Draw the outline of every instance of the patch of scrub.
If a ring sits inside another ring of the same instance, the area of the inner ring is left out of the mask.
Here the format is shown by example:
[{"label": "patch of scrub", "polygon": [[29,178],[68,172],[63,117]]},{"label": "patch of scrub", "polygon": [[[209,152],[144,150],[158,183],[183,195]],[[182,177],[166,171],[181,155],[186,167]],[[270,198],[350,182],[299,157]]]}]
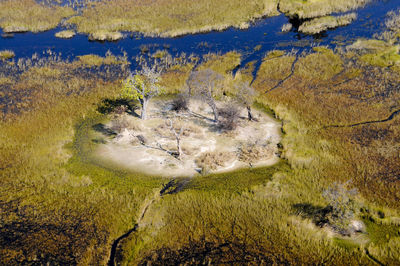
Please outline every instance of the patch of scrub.
[{"label": "patch of scrub", "polygon": [[[150,118],[145,121],[131,115],[125,114],[114,117],[103,127],[109,129],[102,132],[117,132],[116,136],[109,137],[106,133],[96,132],[103,141],[99,141],[95,153],[96,158],[102,163],[151,175],[168,176],[193,176],[199,173],[209,173],[229,171],[241,168],[265,166],[272,165],[279,161],[277,154],[277,145],[280,140],[279,129],[281,125],[261,111],[255,111],[254,116],[258,121],[247,121],[247,110],[243,108],[237,128],[231,131],[223,131],[217,128],[212,119],[212,110],[204,103],[194,99],[190,104],[189,110],[178,113],[174,111],[165,111],[168,104],[162,101],[150,103],[149,110]],[[181,132],[180,143],[181,152],[177,157],[178,151],[176,132]],[[221,102],[216,103],[221,106]]]}]

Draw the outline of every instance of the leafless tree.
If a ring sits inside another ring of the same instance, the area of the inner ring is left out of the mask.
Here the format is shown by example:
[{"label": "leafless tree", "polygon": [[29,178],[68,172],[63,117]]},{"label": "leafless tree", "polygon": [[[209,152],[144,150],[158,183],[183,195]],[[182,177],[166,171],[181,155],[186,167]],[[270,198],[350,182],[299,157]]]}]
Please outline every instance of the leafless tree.
[{"label": "leafless tree", "polygon": [[200,96],[210,107],[214,115],[214,121],[217,122],[218,120],[218,110],[214,98],[217,89],[222,87],[223,76],[220,74],[210,69],[201,70],[192,72],[188,79],[187,83],[189,90],[189,95],[193,95],[192,94]]},{"label": "leafless tree", "polygon": [[176,156],[179,161],[181,158],[182,153],[181,144],[181,137],[185,127],[181,126],[178,132],[174,126],[174,124],[171,119],[168,119],[168,122],[166,122],[167,126],[169,127],[171,131],[174,135],[176,140],[177,149],[177,153]]},{"label": "leafless tree", "polygon": [[347,185],[351,182],[349,181],[344,184],[340,184],[335,182],[331,187],[327,189],[323,192],[323,196],[328,202],[328,206],[331,210],[327,216],[328,221],[331,226],[340,233],[344,234],[348,234],[349,225],[350,221],[355,217],[356,205],[354,199],[357,193],[357,189],[347,189]]},{"label": "leafless tree", "polygon": [[248,115],[248,120],[253,121],[251,120],[256,120],[255,119],[252,114],[251,107],[255,100],[256,95],[256,91],[247,83],[245,82],[241,82],[235,85],[236,93],[236,97],[240,104],[242,104],[246,107]]}]

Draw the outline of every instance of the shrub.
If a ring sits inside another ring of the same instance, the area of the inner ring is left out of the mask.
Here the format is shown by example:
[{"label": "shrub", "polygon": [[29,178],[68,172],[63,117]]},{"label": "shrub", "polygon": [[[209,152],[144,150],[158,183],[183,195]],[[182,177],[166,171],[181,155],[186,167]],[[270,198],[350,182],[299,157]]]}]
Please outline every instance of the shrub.
[{"label": "shrub", "polygon": [[263,144],[258,141],[251,143],[247,143],[240,145],[239,149],[238,150],[238,154],[239,160],[245,162],[249,163],[265,158],[271,157],[273,154],[273,149],[266,143]]},{"label": "shrub", "polygon": [[356,206],[353,197],[357,194],[357,190],[355,189],[348,190],[346,187],[347,183],[345,184],[339,184],[335,182],[331,187],[327,189],[323,192],[323,196],[328,202],[328,207],[330,210],[326,217],[329,224],[331,226],[339,233],[344,234],[350,234],[350,225],[351,221],[355,216]]},{"label": "shrub", "polygon": [[177,112],[184,111],[188,110],[189,99],[188,95],[184,94],[178,94],[176,98],[172,101],[172,110]]},{"label": "shrub", "polygon": [[239,110],[236,105],[230,104],[229,104],[224,107],[219,109],[218,110],[219,118],[218,122],[218,126],[221,130],[230,131],[236,129],[237,126],[239,121],[239,114],[240,114]]},{"label": "shrub", "polygon": [[219,167],[224,167],[226,164],[228,162],[235,158],[234,154],[229,152],[221,152],[215,151],[213,152],[208,152],[204,153],[197,158],[195,162],[202,170],[205,173],[210,170],[215,170]]}]

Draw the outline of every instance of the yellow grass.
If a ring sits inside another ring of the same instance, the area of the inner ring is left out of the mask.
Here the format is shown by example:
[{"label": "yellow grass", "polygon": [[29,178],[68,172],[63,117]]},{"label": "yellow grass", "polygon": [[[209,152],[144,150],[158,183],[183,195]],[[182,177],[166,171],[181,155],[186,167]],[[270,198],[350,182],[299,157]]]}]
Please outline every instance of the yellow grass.
[{"label": "yellow grass", "polygon": [[70,7],[61,7],[57,6],[51,7],[39,4],[32,0],[6,0],[4,1],[0,1],[0,26],[4,32],[22,32],[26,31],[39,32],[48,30],[57,26],[61,21],[64,18],[72,16],[74,12]]},{"label": "yellow grass", "polygon": [[355,9],[364,5],[371,0],[337,0],[333,1],[329,0],[310,0],[306,1],[300,0],[280,0],[279,5],[280,11],[290,16],[302,18],[308,18],[319,17],[327,15],[336,12],[344,12]]},{"label": "yellow grass", "polygon": [[69,23],[76,25],[79,32],[90,34],[94,37],[100,32],[140,31],[147,35],[175,36],[199,32],[204,32],[214,30],[222,30],[232,26],[242,28],[247,28],[251,22],[260,17],[277,15],[277,0],[252,0],[244,2],[239,0],[224,0],[220,1],[210,0],[202,1],[180,0],[158,0],[154,1],[146,0],[142,1],[114,0],[112,1],[101,1],[88,8],[84,9],[82,15],[77,16],[70,19]]},{"label": "yellow grass", "polygon": [[305,22],[300,25],[298,30],[301,32],[308,34],[316,34],[326,30],[338,27],[347,25],[354,21],[357,17],[358,16],[354,13],[344,15],[340,16],[328,16],[316,18]]}]

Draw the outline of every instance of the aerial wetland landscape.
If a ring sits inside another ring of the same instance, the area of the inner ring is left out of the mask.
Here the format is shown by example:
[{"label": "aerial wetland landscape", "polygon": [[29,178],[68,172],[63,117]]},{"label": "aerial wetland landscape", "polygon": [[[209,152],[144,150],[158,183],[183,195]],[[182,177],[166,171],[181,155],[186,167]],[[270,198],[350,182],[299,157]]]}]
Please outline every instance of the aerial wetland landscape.
[{"label": "aerial wetland landscape", "polygon": [[400,265],[400,2],[396,0],[50,0],[0,0],[0,265]]}]

